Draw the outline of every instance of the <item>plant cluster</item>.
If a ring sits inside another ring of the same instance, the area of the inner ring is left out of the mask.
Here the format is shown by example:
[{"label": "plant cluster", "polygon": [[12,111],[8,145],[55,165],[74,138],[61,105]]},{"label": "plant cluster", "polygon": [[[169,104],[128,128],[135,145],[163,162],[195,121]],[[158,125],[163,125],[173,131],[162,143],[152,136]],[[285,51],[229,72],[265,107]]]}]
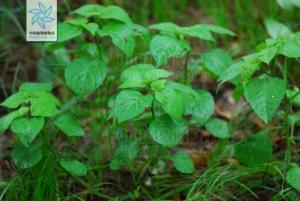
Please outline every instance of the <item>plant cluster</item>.
[{"label": "plant cluster", "polygon": [[[83,5],[72,13],[72,19],[58,25],[58,43],[46,45],[47,51],[54,51],[62,47],[73,48],[69,56],[73,58],[67,65],[64,72],[65,83],[75,96],[63,105],[52,93],[53,83],[23,83],[18,92],[7,98],[1,105],[11,110],[8,114],[0,119],[0,133],[10,128],[16,138],[12,156],[14,163],[20,168],[31,168],[46,157],[43,147],[57,137],[59,130],[71,138],[85,136],[85,130],[72,112],[73,105],[96,96],[103,97],[104,101],[97,105],[101,108],[100,113],[104,116],[108,133],[111,136],[117,135],[118,129],[126,130],[128,125],[138,130],[147,130],[136,137],[129,134],[121,137],[116,136],[118,142],[109,166],[113,170],[117,170],[124,166],[129,166],[139,154],[139,143],[156,143],[168,149],[179,145],[192,127],[200,127],[207,130],[213,136],[224,142],[233,137],[235,129],[230,122],[215,115],[215,101],[210,92],[203,89],[192,87],[189,69],[192,54],[200,55],[198,59],[205,72],[214,79],[218,80],[220,88],[225,82],[235,87],[233,95],[237,101],[244,97],[258,117],[269,125],[274,117],[283,125],[278,128],[269,127],[233,144],[231,154],[240,164],[251,167],[263,165],[272,159],[273,146],[270,134],[272,129],[284,130],[288,151],[285,157],[285,163],[287,168],[286,179],[291,186],[300,190],[300,168],[292,160],[291,145],[295,142],[293,135],[294,127],[300,120],[299,112],[294,114],[292,108],[300,104],[299,90],[289,82],[289,72],[291,61],[300,57],[300,33],[294,33],[286,26],[274,20],[269,19],[265,22],[270,38],[258,45],[254,53],[234,59],[223,49],[213,49],[207,52],[200,53],[192,49],[191,41],[200,40],[210,44],[215,42],[214,34],[234,37],[235,33],[225,28],[210,24],[200,24],[184,27],[168,22],[160,23],[145,27],[134,23],[126,12],[118,6]],[[57,161],[63,169],[75,176],[87,175],[88,169],[83,162],[69,158],[59,150],[52,150],[59,157]],[[196,170],[193,161],[188,152],[176,150],[170,158],[175,168],[181,173],[190,174]],[[182,68],[176,74],[166,67],[172,58],[182,63]],[[116,66],[117,61],[121,61],[122,66]],[[47,141],[43,140],[42,135],[47,136]]]}]

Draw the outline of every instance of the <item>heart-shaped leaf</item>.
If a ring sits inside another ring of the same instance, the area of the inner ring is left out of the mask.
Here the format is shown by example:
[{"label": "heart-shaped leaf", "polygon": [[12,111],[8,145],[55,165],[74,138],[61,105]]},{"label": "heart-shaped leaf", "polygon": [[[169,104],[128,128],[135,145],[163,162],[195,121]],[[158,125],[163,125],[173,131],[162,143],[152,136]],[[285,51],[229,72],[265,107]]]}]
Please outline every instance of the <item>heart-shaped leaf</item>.
[{"label": "heart-shaped leaf", "polygon": [[26,114],[29,110],[29,108],[27,107],[23,107],[19,108],[19,109],[8,114],[7,115],[0,118],[0,134],[4,132],[5,130],[9,128],[10,125],[14,120],[15,119],[19,117],[21,117]]},{"label": "heart-shaped leaf", "polygon": [[30,99],[30,105],[31,103],[30,111],[32,116],[49,117],[51,117],[59,114],[61,112],[56,108],[61,104],[60,102],[55,96],[48,92],[43,91],[39,91],[32,95],[32,96]]},{"label": "heart-shaped leaf", "polygon": [[42,158],[42,151],[40,146],[38,145],[32,145],[28,147],[26,147],[21,144],[17,144],[14,148],[12,153],[12,157],[14,162],[18,167],[23,168],[23,169],[32,167],[38,163]]},{"label": "heart-shaped leaf", "polygon": [[127,120],[132,119],[136,117],[142,113],[145,109],[145,108],[150,106],[153,98],[149,95],[145,96],[139,92],[134,90],[124,90],[119,93],[116,98],[111,116],[113,116],[117,118],[119,123],[123,122]]},{"label": "heart-shaped leaf", "polygon": [[68,65],[65,72],[65,77],[67,85],[77,94],[82,95],[86,95],[96,90],[103,82],[105,78],[107,69],[105,63],[98,59],[95,59],[91,57],[84,57],[77,59],[68,64]]},{"label": "heart-shaped leaf", "polygon": [[266,131],[262,131],[252,136],[251,136],[235,145],[235,156],[237,160],[244,164],[248,166],[257,166],[261,165],[269,160],[272,155],[272,142],[267,132]]},{"label": "heart-shaped leaf", "polygon": [[168,77],[172,75],[172,73],[168,71],[162,69],[158,69],[153,66],[154,65],[146,64],[139,64],[132,66],[122,72],[121,77],[122,83],[120,87],[121,88],[136,88],[145,87],[150,83],[159,79]]},{"label": "heart-shaped leaf", "polygon": [[161,90],[155,92],[155,97],[158,102],[161,103],[162,106],[166,113],[168,113],[174,120],[179,122],[180,121],[182,120],[182,116],[184,109],[184,100],[182,95],[183,94],[169,85],[168,85]]},{"label": "heart-shaped leaf", "polygon": [[229,125],[226,121],[215,118],[212,118],[208,120],[205,125],[206,129],[214,136],[218,138],[224,139],[225,138],[229,138],[231,135],[231,129]]},{"label": "heart-shaped leaf", "polygon": [[150,46],[150,50],[155,60],[157,65],[159,66],[163,64],[167,63],[168,59],[172,57],[176,57],[180,58],[186,54],[186,51],[182,44],[176,37],[165,35],[157,35],[152,38],[152,40]]},{"label": "heart-shaped leaf", "polygon": [[271,77],[272,78],[268,78],[254,79],[250,80],[244,89],[244,94],[247,100],[250,104],[258,116],[264,120],[267,123],[271,120],[274,114],[278,108],[285,94],[285,82],[279,78]]},{"label": "heart-shaped leaf", "polygon": [[150,123],[149,132],[153,140],[160,144],[161,144],[167,147],[173,147],[179,144],[181,141],[186,131],[186,127],[183,123],[179,123],[177,124],[167,115],[163,115],[159,117],[158,117]]},{"label": "heart-shaped leaf", "polygon": [[14,120],[11,126],[12,131],[16,134],[20,141],[24,146],[28,147],[39,133],[42,129],[44,125],[44,118],[29,118],[31,119],[25,118],[20,118],[15,120]]},{"label": "heart-shaped leaf", "polygon": [[210,72],[214,77],[218,78],[222,76],[225,71],[233,62],[231,58],[228,53],[220,49],[214,49],[214,50],[204,53],[201,56],[201,62],[202,64],[208,72]]},{"label": "heart-shaped leaf", "polygon": [[185,94],[184,96],[185,110],[184,114],[187,115],[192,115],[191,123],[203,125],[211,116],[214,112],[215,105],[214,100],[211,94],[208,92],[204,90],[197,90],[193,95],[189,94]]},{"label": "heart-shaped leaf", "polygon": [[134,159],[136,156],[138,152],[138,146],[136,140],[132,138],[128,138],[126,139],[121,139],[120,143],[119,143],[115,152],[112,160],[109,165],[111,169],[116,170],[123,166],[129,165]]},{"label": "heart-shaped leaf", "polygon": [[63,42],[70,40],[79,36],[82,34],[83,30],[80,26],[75,26],[71,24],[67,23],[61,23],[60,25],[59,23],[57,30],[58,28],[58,42],[62,43]]},{"label": "heart-shaped leaf", "polygon": [[21,105],[23,103],[28,101],[29,99],[30,94],[27,92],[18,92],[14,94],[9,97],[3,102],[0,105],[4,107],[11,108],[9,109],[14,109]]}]

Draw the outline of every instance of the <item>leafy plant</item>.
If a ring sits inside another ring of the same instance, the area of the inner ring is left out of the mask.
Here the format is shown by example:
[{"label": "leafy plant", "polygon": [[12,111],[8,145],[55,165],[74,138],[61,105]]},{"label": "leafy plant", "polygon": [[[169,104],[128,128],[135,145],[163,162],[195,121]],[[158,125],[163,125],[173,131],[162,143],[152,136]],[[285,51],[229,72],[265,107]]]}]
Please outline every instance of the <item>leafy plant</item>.
[{"label": "leafy plant", "polygon": [[[297,113],[293,114],[291,107],[297,104],[297,100],[298,94],[289,82],[290,80],[290,71],[291,67],[288,61],[294,58],[299,58],[299,54],[300,42],[299,33],[293,33],[288,27],[281,23],[272,19],[267,19],[265,22],[269,35],[273,38],[268,39],[262,44],[259,45],[257,52],[245,56],[241,59],[228,66],[224,73],[220,76],[219,80],[221,84],[228,81],[234,84],[239,94],[238,99],[243,95],[259,118],[261,118],[266,124],[270,124],[275,117],[284,123],[283,130],[285,135],[287,150],[286,149],[284,172],[286,168],[291,162],[291,146],[294,141],[293,134],[294,125],[298,120]],[[264,130],[240,142],[235,145],[235,158],[241,163],[248,166],[259,166],[269,161],[272,155],[272,142],[266,130]],[[297,168],[291,168],[286,175],[286,179],[291,186],[298,188],[298,180],[292,178],[299,173]],[[279,115],[280,105],[284,105],[283,115]]]},{"label": "leafy plant", "polygon": [[[37,139],[39,135],[42,135],[49,131],[48,125],[51,124],[56,126],[69,136],[83,136],[84,133],[79,123],[69,114],[62,114],[58,108],[61,104],[59,100],[53,95],[51,93],[53,86],[51,83],[23,83],[18,92],[9,97],[3,102],[2,101],[1,106],[11,109],[16,109],[0,119],[1,131],[3,132],[10,127],[13,133],[16,135],[17,139],[16,145],[12,153],[12,157],[17,166],[21,168],[29,168],[37,164],[43,157],[43,153],[41,141]],[[69,165],[72,170],[72,164],[69,164]]]},{"label": "leafy plant", "polygon": [[[187,26],[180,26],[171,22],[158,23],[145,27],[134,23],[128,14],[121,7],[87,4],[70,13],[68,20],[58,25],[58,43],[44,45],[44,51],[53,52],[62,49],[68,59],[62,74],[68,90],[60,82],[54,82],[65,90],[65,94],[52,93],[54,87],[52,83],[23,83],[16,92],[1,103],[9,112],[0,119],[0,133],[10,129],[14,135],[12,158],[17,167],[23,169],[33,168],[43,162],[58,165],[78,180],[81,184],[94,192],[93,186],[76,177],[85,176],[90,170],[93,178],[102,179],[102,170],[107,166],[115,172],[127,165],[126,170],[133,174],[135,190],[127,195],[126,199],[139,200],[140,186],[138,182],[142,181],[147,169],[160,165],[158,161],[169,160],[176,170],[184,174],[196,173],[195,158],[177,148],[193,129],[206,134],[213,139],[217,138],[216,147],[211,152],[206,170],[200,174],[193,185],[180,186],[176,192],[184,191],[191,187],[188,197],[194,194],[195,200],[205,200],[215,192],[211,190],[232,166],[250,166],[249,170],[263,170],[264,174],[271,174],[273,170],[264,169],[270,161],[277,160],[277,156],[273,156],[272,137],[281,131],[286,134],[283,138],[286,142],[286,150],[283,171],[275,168],[293,188],[299,190],[299,167],[294,165],[291,146],[294,142],[294,126],[300,123],[300,112],[293,112],[292,107],[300,105],[299,89],[291,83],[290,75],[291,61],[300,57],[300,33],[294,33],[286,25],[271,18],[264,21],[270,37],[258,45],[254,52],[240,57],[220,48],[208,48],[202,52],[193,48],[193,42],[199,42],[205,45],[216,42],[214,35],[235,36],[233,32],[225,28],[210,24],[199,24]],[[215,105],[214,96],[210,92],[199,87],[189,79],[189,69],[192,61],[196,61],[194,75],[205,74],[220,82],[218,90],[227,82],[234,87],[233,96],[236,101],[243,99],[249,103],[249,107],[243,107],[244,114],[228,116],[219,113]],[[64,144],[66,150],[58,146],[58,138],[61,132],[66,135],[61,140],[83,137],[87,134],[98,147],[107,146],[111,149],[105,153],[95,153],[94,167],[88,167],[67,152],[68,146],[78,142],[70,140]],[[246,128],[241,138],[236,137],[236,131],[240,125],[236,121],[244,121],[253,117],[259,126],[252,129],[250,133]],[[215,162],[224,157],[231,157],[238,160],[223,173],[219,174]],[[181,64],[181,68],[173,70],[169,64],[172,59]],[[283,6],[283,1],[277,1],[280,5],[287,8],[298,3],[291,1]],[[99,193],[100,198],[112,200],[121,200],[118,198],[106,197]],[[83,127],[80,122],[87,122],[92,124],[91,128]],[[252,192],[240,182],[236,182],[243,190]],[[272,127],[276,119],[282,126]],[[149,171],[153,175],[163,171],[161,167],[159,171]],[[148,160],[144,165],[139,164],[140,160]],[[88,108],[92,113],[86,112],[84,108]],[[201,193],[194,193],[198,187]],[[220,185],[224,190],[225,182]],[[117,187],[123,190],[119,183]],[[201,186],[203,181],[208,183]],[[60,96],[62,102],[55,95]],[[233,140],[235,144],[229,144]]]}]

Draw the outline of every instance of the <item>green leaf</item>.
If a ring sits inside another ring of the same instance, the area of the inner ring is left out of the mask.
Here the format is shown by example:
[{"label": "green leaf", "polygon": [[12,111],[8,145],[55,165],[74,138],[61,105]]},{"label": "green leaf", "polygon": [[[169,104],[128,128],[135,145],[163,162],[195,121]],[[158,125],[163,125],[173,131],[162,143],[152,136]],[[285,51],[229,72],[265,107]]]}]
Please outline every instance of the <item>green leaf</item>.
[{"label": "green leaf", "polygon": [[289,169],[287,173],[286,178],[287,181],[291,186],[299,191],[300,191],[300,168],[298,167],[293,167]]},{"label": "green leaf", "polygon": [[257,53],[257,58],[258,60],[267,64],[269,64],[278,53],[278,47],[277,45],[273,47],[266,48]]},{"label": "green leaf", "polygon": [[131,23],[132,21],[126,12],[122,9],[120,7],[111,5],[106,7],[95,4],[87,4],[89,5],[85,5],[74,11],[76,13],[83,16],[87,17],[96,16],[102,19],[112,19],[127,23]]},{"label": "green leaf", "polygon": [[215,40],[212,34],[205,26],[201,25],[193,25],[195,26],[187,27],[183,28],[182,31],[185,35],[198,38],[206,41],[210,41],[214,42]]},{"label": "green leaf", "polygon": [[104,8],[102,14],[101,13],[100,18],[105,19],[114,19],[123,22],[128,23],[132,23],[132,21],[126,12],[121,8],[117,6],[111,5]]},{"label": "green leaf", "polygon": [[205,125],[206,129],[215,137],[223,139],[228,138],[230,137],[232,133],[231,129],[229,125],[226,121],[215,118],[212,118],[208,120]]},{"label": "green leaf", "polygon": [[251,136],[235,145],[235,156],[238,161],[245,165],[250,166],[257,166],[261,165],[265,163],[269,160],[272,155],[272,142],[267,132],[266,131],[262,131],[252,136]]},{"label": "green leaf", "polygon": [[152,25],[149,27],[152,29],[160,30],[162,33],[167,34],[173,34],[182,35],[200,38],[201,39],[210,41],[214,41],[214,39],[210,31],[203,26],[201,25],[195,25],[191,27],[180,27],[177,25],[173,23],[167,22],[162,22],[164,23],[160,23]]},{"label": "green leaf", "polygon": [[149,83],[162,78],[166,78],[172,75],[172,73],[168,71],[161,69],[153,69],[148,72],[144,74],[144,77],[147,83]]},{"label": "green leaf", "polygon": [[95,4],[88,4],[86,5],[85,5],[75,10],[74,13],[75,13],[82,16],[87,17],[101,15],[102,12],[104,8],[104,6],[102,6]]},{"label": "green leaf", "polygon": [[239,62],[234,63],[227,68],[222,74],[219,79],[220,82],[221,80],[221,84],[228,81],[232,80],[236,80],[240,78],[241,70],[243,66],[243,62],[241,61],[237,61]]},{"label": "green leaf", "polygon": [[125,138],[127,139],[122,139],[118,145],[116,150],[113,156],[113,158],[109,165],[112,170],[116,170],[121,168],[122,166],[126,166],[131,164],[137,155],[138,153],[138,146],[136,140],[132,138]]},{"label": "green leaf", "polygon": [[30,111],[32,116],[49,117],[51,117],[59,114],[60,112],[57,108],[58,105],[59,107],[61,103],[60,102],[55,96],[50,93],[44,91],[40,91],[32,95],[32,96],[30,99]]},{"label": "green leaf", "polygon": [[248,84],[245,86],[244,90],[244,94],[247,100],[250,104],[251,106],[259,117],[264,120],[265,123],[268,123],[272,118],[274,114],[278,108],[285,94],[285,82],[279,78],[271,77],[272,78],[268,78],[254,79],[250,80]]},{"label": "green leaf", "polygon": [[267,64],[269,64],[279,52],[279,44],[278,40],[272,39],[267,39],[263,45],[265,47],[258,52],[243,57],[244,62],[243,60],[241,71],[241,78],[243,82],[243,83],[247,83],[252,76],[256,71],[260,70],[262,66],[261,63],[263,62]]},{"label": "green leaf", "polygon": [[280,42],[279,50],[279,54],[281,54],[287,57],[292,58],[296,58],[300,57],[300,33],[296,33],[287,38],[281,44]]},{"label": "green leaf", "polygon": [[223,35],[235,36],[236,34],[230,30],[222,27],[220,26],[215,25],[211,24],[202,24],[202,26],[203,26],[210,31],[216,33]]},{"label": "green leaf", "polygon": [[102,6],[95,4],[89,4],[85,5],[75,10],[74,13],[78,14],[82,16],[87,17],[93,16],[100,15],[102,11],[104,8],[104,6]]},{"label": "green leaf", "polygon": [[[102,56],[100,54],[98,47],[95,43],[81,43],[79,49],[78,48],[76,52],[76,56],[77,58],[88,57],[101,58]],[[68,63],[70,62],[69,60]]]},{"label": "green leaf", "polygon": [[94,36],[96,35],[96,31],[97,31],[99,27],[98,24],[94,23],[89,23],[85,25],[84,24],[84,28],[88,31]]},{"label": "green leaf", "polygon": [[88,19],[86,18],[74,18],[65,22],[68,23],[72,25],[78,26],[82,26],[83,27],[87,25],[88,23]]},{"label": "green leaf", "polygon": [[[248,58],[246,57],[243,58],[244,60],[243,64],[242,62],[241,74],[241,78],[243,82],[243,83],[247,83],[251,78],[255,72],[259,70],[261,67],[261,62],[258,58],[258,53],[257,55],[256,53],[257,57],[249,59],[249,57]],[[252,56],[253,55],[249,55],[247,56]]]},{"label": "green leaf", "polygon": [[144,112],[145,108],[149,107],[151,104],[153,97],[149,95],[145,96],[139,92],[134,90],[124,90],[119,93],[116,98],[111,116],[112,116],[116,117],[119,123],[121,123],[127,120],[133,119],[139,115]]},{"label": "green leaf", "polygon": [[187,128],[183,123],[175,123],[168,115],[164,115],[159,117],[158,117],[150,123],[149,131],[150,135],[154,141],[158,143],[167,147],[173,147],[179,144],[181,141],[183,137],[186,132]]},{"label": "green leaf", "polygon": [[83,29],[81,27],[72,25],[68,23],[62,23],[58,25],[58,41],[59,43],[67,41],[77,37],[81,35],[83,31]]},{"label": "green leaf", "polygon": [[300,1],[298,0],[277,0],[277,4],[284,9],[289,10],[291,10],[294,6],[299,7],[300,7]]},{"label": "green leaf", "polygon": [[167,81],[165,80],[155,80],[157,81],[153,81],[151,84],[151,89],[154,91],[161,91],[166,85]]},{"label": "green leaf", "polygon": [[169,85],[166,85],[166,87],[159,91],[155,91],[155,97],[158,102],[161,103],[162,106],[166,113],[168,113],[174,120],[179,122],[180,121],[182,120],[182,115],[184,111],[184,99],[181,93],[173,88]]},{"label": "green leaf", "polygon": [[29,99],[29,95],[31,95],[27,92],[18,92],[14,94],[9,97],[3,102],[0,105],[11,109],[14,109],[18,107],[23,103],[28,101]]},{"label": "green leaf", "polygon": [[33,141],[43,128],[45,122],[43,118],[33,118],[29,119],[25,118],[20,118],[15,120],[14,120],[11,126],[12,131],[15,133],[22,144],[27,147],[30,146]]},{"label": "green leaf", "polygon": [[176,169],[177,170],[182,173],[189,174],[193,173],[195,171],[195,167],[192,159],[189,155],[188,153],[184,152],[178,152],[172,157],[172,161]]},{"label": "green leaf", "polygon": [[139,36],[143,35],[147,33],[147,29],[139,25],[134,24],[132,23],[128,24],[118,23],[111,23],[107,25],[106,25],[97,31],[97,34],[101,37],[108,36],[112,38],[112,40],[113,44],[126,54],[129,56],[132,56],[135,48],[135,36]]},{"label": "green leaf", "polygon": [[300,123],[300,111],[298,112],[297,112],[288,116],[288,117],[290,124],[295,125],[296,123],[299,127]]},{"label": "green leaf", "polygon": [[175,33],[181,34],[180,33],[182,28],[175,24],[170,22],[164,22],[155,24],[149,26],[150,29],[153,29],[158,30],[166,34]]},{"label": "green leaf", "polygon": [[65,77],[67,85],[77,94],[82,95],[86,95],[96,90],[103,82],[106,76],[107,69],[106,64],[102,61],[94,58],[88,57],[83,57],[78,59],[77,59],[69,63],[65,71]]},{"label": "green leaf", "polygon": [[15,164],[19,167],[23,169],[30,168],[37,164],[42,158],[42,151],[39,145],[32,145],[28,147],[25,147],[25,146],[21,144],[17,144],[14,148],[12,152],[12,157]]},{"label": "green leaf", "polygon": [[172,73],[168,71],[162,69],[158,69],[153,66],[149,64],[138,64],[128,68],[128,69],[122,72],[121,76],[122,84],[119,88],[132,88],[136,87],[140,88],[141,87],[145,87],[150,83],[154,81],[159,79],[168,77],[172,75]]},{"label": "green leaf", "polygon": [[134,88],[134,87],[138,88],[142,88],[147,86],[147,82],[143,79],[145,79],[145,74],[150,71],[156,68],[153,65],[149,64],[138,64],[133,66],[132,66],[122,72],[121,77],[122,84],[121,84],[120,88]]},{"label": "green leaf", "polygon": [[179,40],[172,36],[162,35],[157,35],[153,37],[151,41],[150,48],[151,53],[155,60],[157,65],[159,66],[163,64],[167,63],[168,59],[172,57],[176,57],[179,58],[185,55],[186,51]]},{"label": "green leaf", "polygon": [[149,26],[151,27],[149,28],[159,30],[163,33],[168,34],[172,34],[188,36],[195,37],[205,40],[210,41],[214,41],[214,39],[211,32],[212,32],[225,35],[229,35],[234,36],[235,34],[231,31],[225,28],[219,26],[207,24],[200,24],[188,27],[180,27],[177,25],[173,23],[167,22],[162,22],[164,23],[160,23]]},{"label": "green leaf", "polygon": [[87,174],[87,167],[82,163],[77,160],[60,160],[60,162],[59,162],[63,169],[64,169],[69,173],[75,176],[83,176]]},{"label": "green leaf", "polygon": [[59,116],[54,122],[55,125],[64,132],[67,136],[71,137],[76,136],[84,136],[84,132],[79,122],[72,116],[68,114],[64,114],[60,116]]},{"label": "green leaf", "polygon": [[26,114],[29,110],[29,108],[27,107],[21,107],[21,108],[8,114],[5,116],[0,118],[0,134],[2,133],[9,128],[9,127],[13,121],[13,120]]},{"label": "green leaf", "polygon": [[201,55],[201,62],[205,69],[211,73],[211,74],[217,78],[221,77],[227,68],[232,65],[233,62],[231,58],[228,54],[228,53],[220,49],[215,49],[213,50],[208,52]]},{"label": "green leaf", "polygon": [[214,37],[213,37],[211,32],[216,33],[223,35],[226,35],[235,36],[235,33],[231,31],[230,30],[216,25],[208,24],[198,24],[200,25],[196,25],[189,27],[184,28],[184,32],[185,34],[193,37],[197,37],[200,39],[210,41],[215,41]]},{"label": "green leaf", "polygon": [[248,81],[254,73],[260,69],[261,69],[261,62],[268,64],[270,63],[279,52],[280,45],[283,41],[282,37],[279,39],[268,39],[263,43],[260,45],[260,49],[259,51],[243,57],[243,66],[241,70],[241,78],[244,80]]},{"label": "green leaf", "polygon": [[53,84],[50,82],[39,83],[35,83],[27,82],[28,83],[23,83],[20,87],[19,91],[22,92],[35,93],[41,91],[45,91],[50,92],[53,88]]},{"label": "green leaf", "polygon": [[105,26],[100,30],[98,30],[97,34],[102,37],[106,36],[110,36],[112,39],[112,43],[121,50],[121,51],[129,56],[132,56],[136,45],[134,35],[132,30],[128,29],[127,25],[125,24],[109,24]]},{"label": "green leaf", "polygon": [[281,23],[275,20],[271,19],[266,19],[265,22],[266,27],[269,35],[273,38],[277,38],[283,36],[288,36],[292,34],[291,30],[288,27]]},{"label": "green leaf", "polygon": [[195,94],[195,96],[191,95],[188,94],[184,95],[185,109],[184,115],[192,115],[191,123],[203,125],[211,116],[214,112],[215,105],[214,100],[211,94],[208,92],[204,90],[197,90]]},{"label": "green leaf", "polygon": [[172,81],[168,81],[167,85],[172,88],[181,93],[187,94],[197,97],[198,95],[195,90],[190,87],[190,86],[179,83]]}]

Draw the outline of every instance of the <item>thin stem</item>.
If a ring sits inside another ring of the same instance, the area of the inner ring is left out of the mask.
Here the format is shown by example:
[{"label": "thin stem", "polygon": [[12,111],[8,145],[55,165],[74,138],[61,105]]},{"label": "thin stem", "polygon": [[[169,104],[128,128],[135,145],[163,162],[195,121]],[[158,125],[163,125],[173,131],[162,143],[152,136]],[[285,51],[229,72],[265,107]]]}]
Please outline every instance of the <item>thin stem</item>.
[{"label": "thin stem", "polygon": [[[288,165],[291,161],[291,140],[289,122],[289,115],[290,103],[288,98],[285,94],[285,101],[284,99],[285,106],[284,115],[285,127],[286,145],[286,150],[284,162],[284,167],[283,171],[284,175],[286,174]],[[287,60],[285,57],[283,73],[283,77],[286,87],[286,91],[288,87],[288,69]],[[282,189],[284,189],[285,183],[284,179],[283,181],[282,185]]]},{"label": "thin stem", "polygon": [[155,99],[153,98],[151,106],[152,119],[154,120],[155,118]]},{"label": "thin stem", "polygon": [[68,12],[71,12],[72,10],[68,1],[69,0],[64,0],[64,3],[66,7]]},{"label": "thin stem", "polygon": [[293,100],[293,99],[299,95],[300,95],[300,91],[297,92],[297,93],[292,96],[289,100],[289,102]]},{"label": "thin stem", "polygon": [[188,63],[190,56],[190,52],[188,52],[185,57],[184,72],[184,83],[187,84],[188,80]]},{"label": "thin stem", "polygon": [[84,97],[80,96],[73,96],[75,97],[71,97],[73,98],[71,99],[62,106],[61,111],[62,113],[67,111],[72,108],[77,104],[82,101]]}]

